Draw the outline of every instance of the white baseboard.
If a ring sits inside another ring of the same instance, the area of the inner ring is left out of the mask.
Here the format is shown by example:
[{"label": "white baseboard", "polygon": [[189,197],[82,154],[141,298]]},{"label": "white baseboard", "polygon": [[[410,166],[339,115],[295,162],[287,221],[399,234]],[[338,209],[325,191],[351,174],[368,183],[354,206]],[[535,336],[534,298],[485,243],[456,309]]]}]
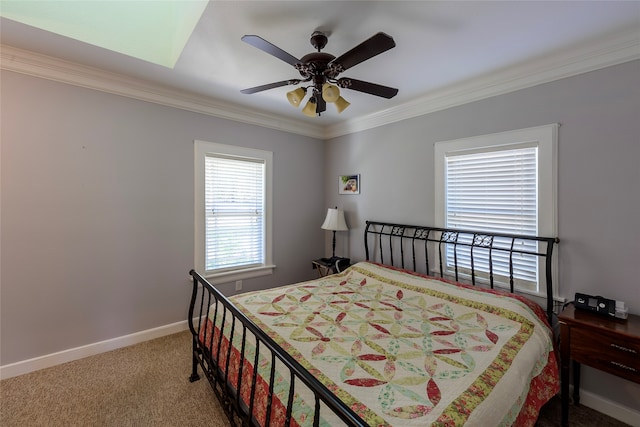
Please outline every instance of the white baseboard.
[{"label": "white baseboard", "polygon": [[139,343],[172,334],[184,331],[188,329],[188,325],[187,320],[171,324],[135,333],[99,342],[46,355],[22,361],[2,366],[0,366],[0,379],[5,379],[61,364]]},{"label": "white baseboard", "polygon": [[613,418],[635,427],[640,427],[640,412],[631,408],[619,404],[610,400],[606,399],[599,395],[580,389],[580,404],[588,407]]}]

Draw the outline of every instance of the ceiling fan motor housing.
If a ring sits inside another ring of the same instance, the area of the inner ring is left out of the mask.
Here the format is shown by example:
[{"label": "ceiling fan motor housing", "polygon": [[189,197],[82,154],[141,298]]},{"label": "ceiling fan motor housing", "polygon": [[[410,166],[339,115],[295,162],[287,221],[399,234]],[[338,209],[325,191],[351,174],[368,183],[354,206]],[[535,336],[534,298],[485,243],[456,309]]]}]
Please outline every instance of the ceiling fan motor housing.
[{"label": "ceiling fan motor housing", "polygon": [[[327,65],[336,57],[328,53],[318,52],[313,52],[302,57],[299,64],[295,66],[304,78],[312,78],[314,79],[319,76],[331,78],[334,78],[333,74]],[[325,80],[321,81],[324,83]]]},{"label": "ceiling fan motor housing", "polygon": [[316,89],[321,89],[322,85],[327,82],[327,79],[334,79],[338,73],[329,65],[336,57],[328,53],[320,52],[326,45],[328,41],[327,35],[324,32],[316,31],[311,35],[310,42],[317,50],[317,52],[310,53],[304,56],[300,59],[300,63],[295,66],[303,78],[312,80]]}]

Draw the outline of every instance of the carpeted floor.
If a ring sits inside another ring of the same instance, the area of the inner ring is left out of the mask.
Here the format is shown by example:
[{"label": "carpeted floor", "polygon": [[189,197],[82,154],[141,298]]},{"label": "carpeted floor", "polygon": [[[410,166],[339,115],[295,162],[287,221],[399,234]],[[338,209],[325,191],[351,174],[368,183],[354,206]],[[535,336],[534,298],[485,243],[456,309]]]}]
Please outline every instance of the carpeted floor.
[{"label": "carpeted floor", "polygon": [[184,332],[20,376],[0,381],[0,426],[175,426],[228,426],[227,421],[206,379],[189,383],[191,342],[189,332]]},{"label": "carpeted floor", "polygon": [[[571,427],[630,427],[624,423],[584,406],[578,407],[571,405],[569,411],[569,418]],[[556,427],[560,426],[561,408],[559,396],[556,396],[543,407],[535,427]]]},{"label": "carpeted floor", "polygon": [[[205,378],[193,383],[189,383],[191,338],[189,332],[183,332],[143,343],[24,375],[0,381],[0,426],[7,427],[56,426],[202,426],[221,427],[229,424]],[[583,406],[582,406],[570,408],[571,426],[621,427],[626,425]],[[559,399],[555,398],[543,409],[536,427],[558,426],[560,417]]]}]

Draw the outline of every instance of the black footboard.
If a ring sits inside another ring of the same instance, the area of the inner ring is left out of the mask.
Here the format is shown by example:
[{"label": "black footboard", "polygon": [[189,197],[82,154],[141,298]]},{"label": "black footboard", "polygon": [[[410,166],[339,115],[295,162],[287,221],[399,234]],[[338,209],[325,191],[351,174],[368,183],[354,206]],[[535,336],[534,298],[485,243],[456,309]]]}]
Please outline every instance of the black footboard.
[{"label": "black footboard", "polygon": [[[294,397],[299,383],[313,394],[315,403],[313,426],[319,426],[321,409],[333,412],[348,426],[368,426],[364,421],[289,355],[275,342],[242,313],[222,294],[197,272],[192,269],[190,273],[193,278],[193,288],[189,311],[189,327],[193,336],[192,373],[189,381],[199,380],[198,364],[210,383],[233,426],[260,425],[256,417],[257,411],[262,411],[266,414],[271,414],[274,401],[275,366],[285,366],[289,377],[288,397],[279,401],[286,409],[286,420],[284,425],[290,425]],[[270,375],[263,379],[267,384],[268,391],[266,408],[258,408],[256,402],[258,387],[257,369],[253,369],[248,381],[241,371],[258,365],[260,357],[270,360]],[[253,356],[247,356],[246,348],[250,344],[255,350]],[[267,415],[264,426],[269,426],[272,418]],[[247,394],[238,393],[242,389],[249,389]],[[215,324],[221,325],[216,334]],[[234,336],[241,336],[237,343]],[[207,323],[207,319],[213,319],[212,323]]]}]

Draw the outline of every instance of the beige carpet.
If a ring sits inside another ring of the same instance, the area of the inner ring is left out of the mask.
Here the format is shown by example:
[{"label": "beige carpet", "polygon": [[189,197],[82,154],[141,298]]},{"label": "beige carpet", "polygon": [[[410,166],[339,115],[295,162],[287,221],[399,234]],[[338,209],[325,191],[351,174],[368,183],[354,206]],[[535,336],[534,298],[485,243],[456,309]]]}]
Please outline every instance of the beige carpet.
[{"label": "beige carpet", "polygon": [[[191,338],[189,332],[183,332],[132,346],[9,379],[0,381],[0,427],[63,426],[207,426],[216,427],[230,425],[205,378],[193,383],[189,383]],[[571,426],[620,427],[626,425],[583,406],[571,408]],[[554,399],[542,411],[536,427],[547,427],[558,426],[560,416],[558,399]]]},{"label": "beige carpet", "polygon": [[208,382],[204,378],[194,383],[189,383],[191,342],[189,332],[184,332],[20,376],[0,381],[0,426],[225,426],[229,425]]}]

